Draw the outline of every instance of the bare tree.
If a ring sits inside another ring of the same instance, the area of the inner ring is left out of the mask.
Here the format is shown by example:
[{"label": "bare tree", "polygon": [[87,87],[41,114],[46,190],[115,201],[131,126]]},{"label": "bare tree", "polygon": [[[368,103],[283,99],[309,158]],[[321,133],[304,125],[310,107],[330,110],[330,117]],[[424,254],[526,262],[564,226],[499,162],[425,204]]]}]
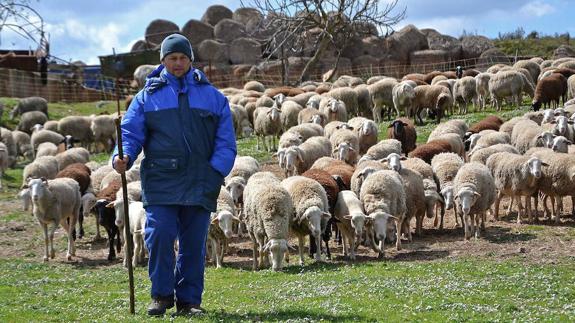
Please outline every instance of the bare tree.
[{"label": "bare tree", "polygon": [[337,70],[342,51],[348,46],[349,41],[355,37],[364,37],[377,31],[384,36],[393,31],[393,26],[405,18],[405,8],[396,11],[398,0],[385,1],[382,7],[379,0],[241,0],[242,7],[255,7],[264,17],[259,27],[260,40],[264,42],[267,59],[282,59],[285,63],[290,54],[299,53],[305,50],[314,54],[306,64],[299,77],[299,82],[305,81],[309,76],[310,71],[329,50],[334,49],[336,56],[332,69],[332,77]]},{"label": "bare tree", "polygon": [[0,34],[6,30],[10,30],[24,38],[32,41],[40,47],[42,47],[44,39],[44,24],[43,19],[39,13],[30,6],[30,0],[0,0]]}]

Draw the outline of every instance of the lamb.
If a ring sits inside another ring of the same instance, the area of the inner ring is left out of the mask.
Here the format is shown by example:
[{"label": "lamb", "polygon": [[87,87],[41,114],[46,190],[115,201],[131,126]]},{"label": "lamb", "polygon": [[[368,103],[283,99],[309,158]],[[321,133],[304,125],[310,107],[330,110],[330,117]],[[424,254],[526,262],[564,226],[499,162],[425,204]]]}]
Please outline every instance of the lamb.
[{"label": "lamb", "polygon": [[375,145],[369,148],[365,154],[358,162],[359,165],[362,161],[371,160],[378,160],[387,157],[389,154],[394,153],[401,154],[402,150],[402,145],[400,141],[395,139],[387,139],[379,142]]},{"label": "lamb", "polygon": [[59,224],[67,231],[68,243],[67,259],[72,261],[72,256],[75,256],[75,245],[72,233],[81,204],[81,200],[79,186],[77,182],[69,178],[61,178],[50,180],[43,178],[31,179],[27,182],[26,188],[29,188],[32,200],[33,212],[44,232],[45,244],[44,262],[50,258],[55,259],[55,252],[53,244],[54,233]]},{"label": "lamb", "polygon": [[393,104],[397,114],[400,115],[400,111],[404,111],[406,117],[412,117],[414,112],[412,108],[412,103],[415,97],[414,87],[407,81],[402,81],[394,86],[392,89],[392,98]]},{"label": "lamb", "polygon": [[507,152],[515,154],[519,154],[519,151],[513,146],[509,144],[496,144],[485,148],[476,149],[470,153],[470,162],[475,162],[485,164],[488,158],[492,155],[499,152]]},{"label": "lamb", "polygon": [[[96,197],[97,199],[96,203],[94,207],[98,215],[98,224],[104,227],[108,235],[108,241],[109,251],[107,259],[110,261],[116,259],[116,251],[121,252],[120,232],[115,222],[116,218],[115,209],[112,207],[108,207],[110,203],[116,201],[116,195],[121,186],[121,180],[116,180],[111,182],[98,193]],[[115,240],[116,245],[113,244]],[[115,245],[116,249],[113,249]]]},{"label": "lamb", "polygon": [[[438,180],[440,192],[443,198],[445,209],[452,209],[454,205],[454,200],[453,181],[458,171],[464,164],[464,162],[462,158],[456,154],[452,153],[440,153],[432,158],[431,164],[433,172]],[[444,213],[442,211],[439,229],[443,229],[443,223]],[[459,225],[457,214],[455,217],[456,225]],[[434,221],[434,226],[437,226],[437,216]]]},{"label": "lamb", "polygon": [[475,110],[475,103],[477,99],[477,95],[476,84],[475,78],[470,76],[466,76],[457,80],[453,88],[453,93],[454,101],[460,105],[459,114],[467,114],[468,110],[468,106],[471,101]]},{"label": "lamb", "polygon": [[366,153],[369,148],[377,144],[378,140],[378,128],[374,121],[363,117],[355,117],[349,120],[348,119],[348,124],[356,131],[359,139],[359,154],[361,155]]},{"label": "lamb", "polygon": [[256,159],[250,156],[236,156],[232,170],[225,180],[225,188],[229,193],[235,205],[239,207],[243,201],[243,193],[245,185],[251,176],[260,170],[260,166]]},{"label": "lamb", "polygon": [[87,163],[90,158],[90,153],[85,148],[81,147],[76,147],[64,151],[56,155],[55,157],[58,162],[59,168],[63,169],[67,166],[74,163]]},{"label": "lamb", "polygon": [[[370,94],[373,104],[373,120],[377,123],[382,123],[382,114],[384,106],[387,107],[387,114],[388,118],[391,118],[391,108],[394,107],[393,98],[393,89],[398,83],[395,79],[387,78],[389,79],[384,79],[373,84],[368,86],[368,90]],[[396,113],[398,118],[400,117],[400,113],[398,109],[396,109]]]},{"label": "lamb", "polygon": [[449,89],[443,86],[435,85],[423,85],[415,88],[415,97],[413,102],[414,118],[416,124],[419,117],[419,125],[423,124],[420,114],[423,109],[427,109],[429,117],[437,117],[436,123],[439,124],[443,115],[444,111],[449,110],[453,103],[453,98]]},{"label": "lamb", "polygon": [[263,147],[265,151],[269,151],[266,144],[266,136],[272,136],[271,145],[271,149],[276,150],[276,137],[278,137],[282,127],[280,117],[281,111],[277,108],[273,107],[262,111],[255,118],[255,133],[258,138],[257,147],[258,151],[260,148],[260,144],[259,146],[260,139],[263,143]]},{"label": "lamb", "polygon": [[38,124],[43,125],[47,121],[47,117],[43,112],[39,111],[30,111],[22,114],[20,121],[16,129],[25,132],[29,134],[32,132],[31,130],[34,125]]},{"label": "lamb", "polygon": [[41,129],[43,130],[36,131],[32,133],[31,138],[31,144],[35,150],[36,149],[37,149],[40,144],[44,142],[50,142],[56,145],[58,145],[64,141],[64,136],[56,132],[49,130]]},{"label": "lamb", "polygon": [[413,123],[407,118],[400,118],[393,121],[388,127],[387,134],[387,138],[399,140],[401,142],[402,152],[406,155],[416,148],[416,143],[417,135],[415,127]]},{"label": "lamb", "polygon": [[[146,213],[142,202],[138,201],[129,200],[128,207],[131,237],[133,241],[134,251],[132,261],[132,265],[135,267],[142,263],[145,257],[144,240],[144,232],[146,220]],[[124,223],[125,216],[124,209],[124,200],[117,196],[122,193],[119,191],[115,194],[117,195],[116,200],[109,203],[104,207],[114,210],[114,223],[118,230],[124,242],[124,250],[127,250],[127,241],[125,236]],[[127,267],[127,255],[123,262],[124,266]]]},{"label": "lamb", "polygon": [[[278,178],[270,172],[258,172],[249,179],[244,192],[244,212],[246,219],[246,226],[253,244],[253,270],[260,268],[263,264],[265,256],[268,252],[271,252],[272,264],[272,269],[276,271],[281,270],[283,258],[288,249],[288,238],[289,228],[295,209],[289,193],[282,186]],[[258,261],[258,251],[260,256]]]},{"label": "lamb", "polygon": [[35,111],[39,111],[45,114],[48,119],[48,104],[47,100],[41,97],[28,97],[19,100],[18,104],[14,107],[9,116],[11,120],[15,117],[22,114],[26,112]]},{"label": "lamb", "polygon": [[340,121],[344,122],[348,119],[346,106],[343,101],[331,98],[330,98],[327,105],[319,110],[322,114],[326,116],[326,122],[335,121]]},{"label": "lamb", "polygon": [[486,102],[488,98],[489,92],[489,81],[492,75],[493,74],[487,73],[481,73],[475,76],[476,86],[476,92],[478,97],[478,101],[480,109],[483,111],[485,110]]},{"label": "lamb", "polygon": [[[397,249],[401,249],[401,225],[405,219],[407,210],[406,203],[406,194],[402,179],[397,172],[389,170],[380,170],[369,175],[363,184],[359,196],[369,217],[373,219],[371,224],[366,227],[366,231],[370,240],[372,248],[382,256],[384,251],[384,241],[393,235],[393,227],[389,221],[396,220],[396,245]],[[375,245],[376,237],[379,241],[379,246]]]},{"label": "lamb", "polygon": [[498,112],[501,110],[501,99],[511,97],[513,101],[517,104],[517,108],[519,108],[521,104],[521,96],[524,86],[524,76],[520,72],[512,70],[505,71],[501,71],[491,77],[489,81],[489,91],[492,99]]},{"label": "lamb", "polygon": [[453,188],[457,210],[463,217],[465,235],[465,239],[469,240],[474,233],[477,239],[480,235],[480,230],[479,226],[481,223],[481,231],[485,228],[486,213],[490,208],[494,201],[496,196],[496,188],[494,179],[487,166],[477,163],[469,163],[463,165],[458,172],[453,183]]},{"label": "lamb", "polygon": [[[314,237],[317,246],[321,245],[321,234],[331,216],[328,212],[328,202],[326,193],[322,186],[314,180],[303,176],[296,176],[283,180],[281,183],[282,187],[289,193],[295,209],[293,220],[290,224],[290,231],[297,237],[299,246],[300,266],[304,263],[303,249],[305,236],[310,235]],[[321,253],[316,251],[315,256],[316,261],[321,261]]]},{"label": "lamb", "polygon": [[218,198],[216,212],[211,213],[211,220],[208,235],[208,243],[210,243],[212,248],[212,257],[216,264],[216,268],[221,268],[223,263],[223,259],[228,243],[228,239],[232,238],[232,232],[233,222],[240,222],[240,219],[236,215],[236,209],[232,198],[226,189],[222,188],[220,191]]},{"label": "lamb", "polygon": [[332,157],[342,160],[351,165],[353,165],[357,162],[359,149],[359,139],[356,133],[352,130],[341,128],[334,132],[330,139],[332,150]]},{"label": "lamb", "polygon": [[416,149],[409,153],[408,157],[414,157],[419,158],[430,164],[433,157],[438,154],[448,152],[453,152],[452,147],[449,141],[439,139],[433,140],[425,144],[420,145]]},{"label": "lamb", "polygon": [[494,219],[498,220],[500,202],[503,196],[507,195],[518,201],[519,209],[517,220],[517,224],[520,224],[522,215],[525,215],[521,201],[521,196],[525,196],[526,204],[526,211],[531,223],[533,213],[531,209],[531,196],[538,191],[538,181],[542,174],[542,167],[549,166],[536,157],[523,156],[505,152],[501,152],[493,155],[487,159],[486,166],[490,169],[495,181],[498,193],[495,199],[495,206]]},{"label": "lamb", "polygon": [[25,166],[22,177],[24,181],[22,186],[25,186],[28,178],[39,178],[54,179],[56,176],[59,170],[58,162],[55,157],[51,156],[45,156],[36,158],[33,162]]},{"label": "lamb", "polygon": [[541,80],[537,85],[533,99],[532,108],[534,111],[538,111],[543,104],[543,106],[555,103],[555,107],[557,107],[561,98],[565,99],[564,98],[567,92],[567,80],[562,74],[555,73]]},{"label": "lamb", "polygon": [[82,143],[83,146],[88,147],[90,143],[94,142],[94,137],[91,128],[91,124],[92,118],[85,116],[68,116],[60,119],[58,126],[58,132],[64,136],[70,135],[76,140]]},{"label": "lamb", "polygon": [[363,210],[363,207],[361,202],[355,193],[351,191],[340,191],[337,197],[337,201],[334,212],[334,216],[338,221],[337,226],[342,235],[343,245],[343,252],[344,256],[349,256],[350,260],[355,260],[355,252],[357,247],[362,239],[366,222],[372,220],[372,218],[367,218]]},{"label": "lamb", "polygon": [[104,151],[109,152],[113,149],[114,144],[116,136],[116,127],[114,119],[111,115],[99,115],[94,117],[91,121],[90,129],[91,129],[93,136],[95,144],[101,143],[104,147]]},{"label": "lamb", "polygon": [[307,140],[299,146],[293,146],[286,149],[284,157],[285,161],[285,169],[286,177],[301,174],[310,168],[316,160],[322,157],[331,155],[332,150],[330,141],[326,137],[316,136],[318,137],[313,137]]},{"label": "lamb", "polygon": [[468,127],[465,121],[461,119],[453,119],[441,124],[437,125],[431,133],[429,137],[436,139],[441,137],[441,135],[448,133],[455,133],[459,135],[463,139],[468,131]]}]

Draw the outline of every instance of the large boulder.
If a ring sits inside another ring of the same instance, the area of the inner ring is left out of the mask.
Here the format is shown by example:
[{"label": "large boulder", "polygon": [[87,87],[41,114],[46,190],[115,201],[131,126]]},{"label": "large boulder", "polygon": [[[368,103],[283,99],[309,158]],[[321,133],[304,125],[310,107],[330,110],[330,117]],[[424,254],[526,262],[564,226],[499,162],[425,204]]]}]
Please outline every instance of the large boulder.
[{"label": "large boulder", "polygon": [[433,50],[426,50],[416,51],[410,53],[410,66],[414,72],[421,73],[426,73],[430,72],[439,68],[437,65],[445,63],[449,60],[449,53],[444,50]]},{"label": "large boulder", "polygon": [[[322,30],[318,27],[307,30],[302,36],[303,40],[303,56],[308,57],[313,57],[316,51],[315,47],[322,32]],[[336,57],[336,52],[334,46],[329,45],[323,55],[324,58],[332,57]],[[347,57],[343,54],[342,52],[342,56]]]},{"label": "large boulder", "polygon": [[239,22],[235,21],[231,19],[222,19],[214,28],[214,35],[216,39],[220,41],[228,44],[232,42],[236,39],[241,37],[245,37],[247,35],[243,24]]},{"label": "large boulder", "polygon": [[423,33],[413,25],[410,24],[385,39],[385,50],[389,59],[405,64],[408,62],[410,53],[414,51],[427,49],[428,47],[427,39]]},{"label": "large boulder", "polygon": [[254,64],[261,58],[262,52],[262,46],[257,40],[249,38],[238,38],[233,41],[230,46],[229,52],[230,60],[233,64]]},{"label": "large boulder", "polygon": [[263,16],[257,9],[253,8],[238,8],[233,14],[232,19],[243,24],[247,33],[249,34],[257,30],[263,20]]},{"label": "large boulder", "polygon": [[370,22],[357,21],[352,23],[352,26],[356,33],[363,38],[371,36],[378,36],[379,34],[378,27],[374,24]]},{"label": "large boulder", "polygon": [[497,48],[492,48],[483,52],[480,56],[478,62],[477,67],[482,68],[488,68],[493,65],[501,63],[502,64],[509,64],[513,61],[507,55]]},{"label": "large boulder", "polygon": [[145,31],[145,40],[150,43],[157,44],[161,44],[165,37],[171,34],[180,32],[179,26],[174,23],[170,21],[162,19],[156,19],[149,23]]},{"label": "large boulder", "polygon": [[365,53],[364,45],[362,40],[363,39],[358,36],[354,36],[349,39],[347,45],[343,50],[341,55],[352,60],[357,57],[360,56],[364,55]]},{"label": "large boulder", "polygon": [[200,20],[203,22],[214,26],[222,20],[225,19],[231,19],[233,16],[233,12],[225,6],[221,5],[212,5],[206,9],[206,11]]},{"label": "large boulder", "polygon": [[554,51],[553,58],[555,59],[567,57],[575,57],[575,50],[573,47],[566,45],[561,45]]},{"label": "large boulder", "polygon": [[491,40],[484,36],[476,35],[466,36],[462,37],[461,41],[462,49],[462,54],[464,59],[476,58],[480,57],[481,54],[487,50],[495,47]]},{"label": "large boulder", "polygon": [[212,26],[199,20],[191,19],[183,26],[182,30],[182,34],[188,38],[191,43],[193,47],[199,45],[203,41],[207,39],[213,39],[214,29]]},{"label": "large boulder", "polygon": [[143,40],[139,40],[137,41],[132,46],[130,52],[136,52],[146,50],[150,50],[154,48],[156,44],[152,44]]},{"label": "large boulder", "polygon": [[375,57],[381,58],[385,53],[384,50],[385,50],[385,46],[384,41],[382,38],[375,36],[370,36],[362,39],[363,49],[363,54],[365,55],[369,55]]},{"label": "large boulder", "polygon": [[229,63],[229,45],[219,42],[215,40],[208,39],[201,42],[198,48],[198,60],[202,62],[221,63]]},{"label": "large boulder", "polygon": [[461,42],[456,38],[448,35],[444,35],[433,29],[421,29],[421,32],[427,37],[428,46],[430,50],[442,50],[447,51],[449,59],[453,60],[457,60],[461,59],[461,55],[462,49]]}]

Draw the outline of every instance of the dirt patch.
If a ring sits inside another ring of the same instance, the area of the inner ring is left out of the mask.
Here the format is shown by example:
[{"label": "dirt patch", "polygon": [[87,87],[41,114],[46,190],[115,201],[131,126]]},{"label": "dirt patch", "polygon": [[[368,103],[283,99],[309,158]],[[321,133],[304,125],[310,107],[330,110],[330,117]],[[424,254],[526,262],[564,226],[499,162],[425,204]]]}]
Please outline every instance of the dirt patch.
[{"label": "dirt patch", "polygon": [[[414,235],[412,242],[403,241],[403,250],[397,251],[393,245],[386,245],[385,261],[435,261],[441,259],[468,257],[486,258],[496,260],[503,260],[511,258],[519,258],[528,263],[555,263],[575,256],[575,222],[571,213],[571,199],[566,199],[561,225],[555,225],[551,220],[544,220],[540,210],[540,222],[536,225],[516,224],[516,212],[512,212],[509,216],[503,216],[500,221],[495,222],[489,216],[486,225],[486,229],[481,238],[465,241],[462,227],[456,227],[453,211],[446,211],[444,229],[440,230],[433,227],[433,219],[424,219],[424,230],[421,236]],[[42,232],[36,220],[29,211],[12,219],[15,213],[23,213],[20,202],[15,199],[0,201],[0,258],[24,258],[35,261],[42,261],[44,246]],[[111,262],[106,259],[108,254],[107,239],[94,240],[96,231],[94,217],[89,217],[84,221],[86,236],[82,239],[77,240],[77,255],[72,262],[77,267],[97,267],[115,265],[121,265],[123,252],[118,255],[119,259]],[[247,237],[233,237],[224,261],[228,267],[251,269],[252,244]],[[57,249],[56,261],[65,262],[66,238],[62,229],[57,229],[55,238]],[[349,262],[342,254],[342,246],[333,240],[329,242],[332,255],[331,263],[342,264]],[[359,246],[356,262],[377,260],[377,254],[365,246]],[[283,173],[275,159],[262,165],[262,170],[269,171],[283,179]],[[299,260],[297,251],[291,251],[290,263],[297,264]],[[509,203],[505,198],[501,204],[501,215],[506,214],[503,210]],[[312,263],[306,249],[306,263]],[[289,243],[295,247],[298,242],[293,238]],[[100,233],[106,238],[105,229]],[[414,220],[411,225],[412,231],[415,226]]]}]

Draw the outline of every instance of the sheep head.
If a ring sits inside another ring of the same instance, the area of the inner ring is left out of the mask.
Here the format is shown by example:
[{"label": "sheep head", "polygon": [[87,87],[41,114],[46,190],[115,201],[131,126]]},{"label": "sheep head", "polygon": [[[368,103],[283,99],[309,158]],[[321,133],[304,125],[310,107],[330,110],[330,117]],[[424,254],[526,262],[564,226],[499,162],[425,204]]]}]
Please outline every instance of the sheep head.
[{"label": "sheep head", "polygon": [[282,269],[282,264],[285,253],[288,251],[288,244],[286,239],[270,239],[264,246],[261,252],[265,253],[270,252],[272,257],[272,268],[274,271],[278,271]]},{"label": "sheep head", "polygon": [[406,160],[406,157],[400,155],[396,153],[391,153],[386,157],[380,160],[382,162],[387,162],[392,170],[398,172],[402,170],[401,160]]},{"label": "sheep head", "polygon": [[233,233],[233,221],[240,222],[240,219],[232,214],[230,211],[225,210],[218,213],[212,213],[212,217],[211,224],[216,225],[223,231],[226,238],[231,238]]},{"label": "sheep head", "polygon": [[572,142],[563,136],[558,136],[553,139],[552,149],[554,152],[563,153],[568,153],[568,146],[572,144]]}]

